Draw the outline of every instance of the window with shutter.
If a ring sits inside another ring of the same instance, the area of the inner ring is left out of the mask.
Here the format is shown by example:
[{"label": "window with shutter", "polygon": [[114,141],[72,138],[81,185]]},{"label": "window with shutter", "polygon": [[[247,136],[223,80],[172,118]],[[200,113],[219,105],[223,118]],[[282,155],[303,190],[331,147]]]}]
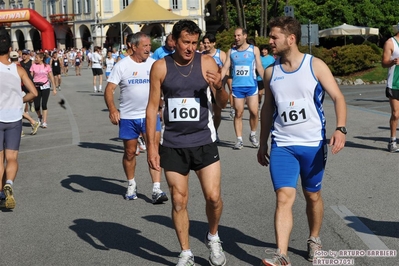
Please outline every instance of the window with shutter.
[{"label": "window with shutter", "polygon": [[199,1],[197,0],[187,0],[187,9],[190,10],[198,10],[199,8]]}]

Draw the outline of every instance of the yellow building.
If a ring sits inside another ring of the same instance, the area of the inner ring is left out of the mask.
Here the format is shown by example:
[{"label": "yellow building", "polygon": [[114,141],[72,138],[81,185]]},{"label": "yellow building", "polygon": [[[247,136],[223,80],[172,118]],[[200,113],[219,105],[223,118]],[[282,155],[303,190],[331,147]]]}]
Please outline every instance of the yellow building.
[{"label": "yellow building", "polygon": [[[56,48],[61,49],[75,47],[80,48],[84,47],[88,48],[94,46],[120,47],[121,41],[123,44],[123,37],[132,32],[143,31],[155,38],[163,36],[171,31],[174,22],[166,23],[160,23],[144,22],[139,24],[129,23],[120,23],[104,24],[108,20],[117,15],[126,8],[134,1],[144,2],[149,5],[154,2],[169,12],[179,15],[197,22],[202,30],[206,30],[205,17],[209,15],[207,5],[211,5],[215,0],[106,0],[0,0],[0,15],[7,9],[29,8],[34,10],[50,22],[54,30],[56,42]],[[11,25],[5,23],[5,27],[9,27],[14,49],[32,49],[36,50],[41,49],[41,35],[39,31],[27,22],[12,22]]]}]

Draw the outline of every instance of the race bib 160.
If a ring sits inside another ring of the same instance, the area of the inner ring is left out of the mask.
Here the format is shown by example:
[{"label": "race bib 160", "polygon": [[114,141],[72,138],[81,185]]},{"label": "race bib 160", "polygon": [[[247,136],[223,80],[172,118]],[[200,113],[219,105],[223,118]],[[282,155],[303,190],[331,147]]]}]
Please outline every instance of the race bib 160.
[{"label": "race bib 160", "polygon": [[169,120],[170,122],[187,121],[199,121],[200,115],[200,99],[198,98],[169,98],[168,101],[168,108]]}]

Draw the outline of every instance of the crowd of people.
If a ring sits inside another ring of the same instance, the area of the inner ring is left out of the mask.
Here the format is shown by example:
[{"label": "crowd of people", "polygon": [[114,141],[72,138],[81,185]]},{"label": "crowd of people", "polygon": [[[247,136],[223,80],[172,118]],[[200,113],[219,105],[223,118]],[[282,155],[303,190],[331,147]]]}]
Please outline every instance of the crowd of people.
[{"label": "crowd of people", "polygon": [[[346,107],[344,98],[326,64],[319,59],[298,50],[301,26],[298,21],[290,17],[278,17],[270,21],[270,44],[258,46],[249,38],[246,29],[239,27],[234,30],[234,43],[228,51],[218,50],[216,36],[207,32],[204,36],[197,24],[189,20],[181,20],[175,24],[164,45],[151,53],[151,38],[141,31],[127,36],[125,49],[121,52],[111,48],[75,49],[36,52],[25,50],[12,52],[8,34],[0,30],[0,75],[11,75],[15,77],[5,86],[12,94],[11,102],[0,98],[0,106],[10,105],[12,112],[4,112],[0,107],[0,137],[1,147],[0,158],[6,164],[0,164],[0,173],[4,173],[1,181],[0,201],[6,208],[13,209],[15,204],[12,187],[17,171],[17,158],[22,129],[22,118],[28,119],[32,127],[32,135],[36,135],[39,127],[47,128],[48,118],[47,102],[51,91],[55,94],[61,89],[62,76],[67,76],[70,68],[74,68],[76,76],[80,76],[83,63],[93,71],[93,93],[103,93],[103,69],[107,81],[104,91],[104,100],[109,112],[110,123],[119,127],[119,137],[123,142],[124,150],[122,164],[127,181],[126,200],[137,200],[136,158],[141,150],[146,150],[149,170],[153,185],[151,193],[153,205],[168,201],[168,195],[161,189],[162,171],[166,179],[171,199],[172,219],[181,250],[177,265],[195,265],[195,258],[190,247],[188,209],[188,186],[189,174],[192,169],[199,179],[204,197],[208,228],[203,240],[209,251],[209,265],[226,265],[227,260],[218,231],[223,205],[221,194],[221,163],[217,144],[223,137],[218,134],[222,111],[229,102],[236,138],[233,149],[240,150],[244,147],[243,126],[244,105],[248,106],[250,133],[248,137],[252,147],[258,149],[257,158],[260,165],[269,167],[276,197],[275,226],[277,250],[273,256],[262,260],[261,265],[290,265],[288,250],[289,237],[293,226],[292,207],[295,199],[297,182],[300,176],[307,207],[306,213],[309,221],[308,258],[312,262],[316,251],[321,249],[320,233],[323,216],[323,202],[320,191],[329,147],[334,155],[345,146]],[[335,106],[336,128],[327,144],[324,112],[322,107],[325,91],[329,94]],[[114,93],[118,87],[120,91],[119,108],[114,104]],[[33,109],[37,116],[37,121],[28,114]],[[261,127],[259,137],[257,132],[260,120]]]}]

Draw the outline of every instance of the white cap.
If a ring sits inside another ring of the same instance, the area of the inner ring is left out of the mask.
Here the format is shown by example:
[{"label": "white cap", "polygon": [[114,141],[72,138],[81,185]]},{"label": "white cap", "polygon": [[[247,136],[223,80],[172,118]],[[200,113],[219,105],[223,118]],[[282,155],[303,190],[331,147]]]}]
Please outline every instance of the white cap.
[{"label": "white cap", "polygon": [[11,51],[9,55],[10,58],[15,59],[19,57],[19,54],[15,51]]}]

